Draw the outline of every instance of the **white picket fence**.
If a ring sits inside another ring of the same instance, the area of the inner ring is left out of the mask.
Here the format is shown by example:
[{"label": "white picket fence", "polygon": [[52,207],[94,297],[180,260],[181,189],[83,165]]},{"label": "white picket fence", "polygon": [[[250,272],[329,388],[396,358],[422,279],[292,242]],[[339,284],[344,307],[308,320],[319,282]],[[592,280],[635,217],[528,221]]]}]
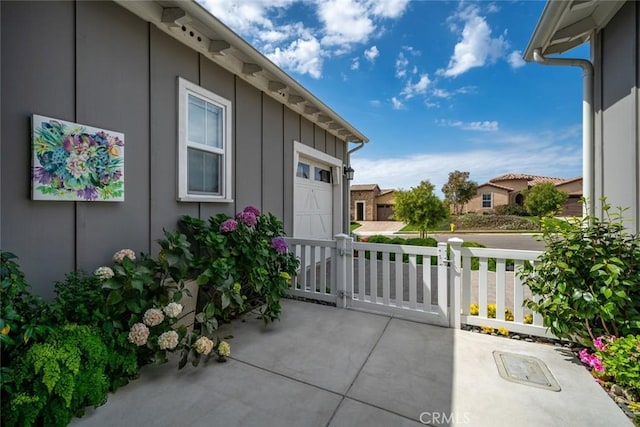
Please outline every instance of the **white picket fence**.
[{"label": "white picket fence", "polygon": [[[541,252],[528,251],[462,247],[463,240],[455,238],[432,247],[355,242],[348,235],[337,235],[335,240],[286,239],[291,249],[300,259],[300,270],[293,280],[290,292],[295,296],[333,303],[338,307],[385,313],[398,317],[444,326],[459,328],[464,324],[497,328],[503,327],[512,332],[554,338],[544,326],[542,316],[523,307],[525,298],[536,298],[522,282],[516,273],[526,262],[533,263]],[[471,314],[471,304],[477,305],[478,314]],[[495,310],[495,317],[490,317],[489,303]],[[474,264],[478,265],[478,270],[471,270]]]}]

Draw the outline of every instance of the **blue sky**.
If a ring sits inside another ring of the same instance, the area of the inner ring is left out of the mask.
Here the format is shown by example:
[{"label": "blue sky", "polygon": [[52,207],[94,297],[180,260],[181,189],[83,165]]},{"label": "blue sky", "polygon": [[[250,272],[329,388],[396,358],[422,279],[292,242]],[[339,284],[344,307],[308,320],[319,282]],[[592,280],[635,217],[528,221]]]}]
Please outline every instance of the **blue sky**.
[{"label": "blue sky", "polygon": [[[511,172],[573,178],[581,174],[581,141],[582,81],[580,69],[524,63],[521,56],[545,4],[541,1],[502,1],[488,2],[375,0],[200,0],[204,6],[369,138],[370,142],[351,157],[355,173],[354,184],[376,183],[383,188],[410,188],[427,179],[440,189],[452,170],[470,171],[472,181],[482,183],[495,176]],[[588,58],[588,46],[582,46],[566,55]]]}]

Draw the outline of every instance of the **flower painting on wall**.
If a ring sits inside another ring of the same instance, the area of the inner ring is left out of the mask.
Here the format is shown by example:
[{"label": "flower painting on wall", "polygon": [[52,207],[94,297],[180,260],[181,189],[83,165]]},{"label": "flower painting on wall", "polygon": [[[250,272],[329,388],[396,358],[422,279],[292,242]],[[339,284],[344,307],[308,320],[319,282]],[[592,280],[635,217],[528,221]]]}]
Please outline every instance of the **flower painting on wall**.
[{"label": "flower painting on wall", "polygon": [[124,201],[124,134],[37,115],[32,116],[32,142],[33,146],[32,165],[32,200],[94,201]]}]

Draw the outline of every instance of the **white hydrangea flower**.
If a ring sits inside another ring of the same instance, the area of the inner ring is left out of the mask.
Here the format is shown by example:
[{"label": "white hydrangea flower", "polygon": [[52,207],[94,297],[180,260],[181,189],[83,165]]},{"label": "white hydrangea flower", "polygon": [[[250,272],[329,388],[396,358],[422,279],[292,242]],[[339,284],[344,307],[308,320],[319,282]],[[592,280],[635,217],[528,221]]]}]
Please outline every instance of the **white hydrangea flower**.
[{"label": "white hydrangea flower", "polygon": [[128,335],[128,341],[138,346],[142,346],[146,344],[150,332],[146,325],[142,323],[137,323],[132,326],[130,331]]},{"label": "white hydrangea flower", "polygon": [[208,355],[212,350],[214,345],[213,341],[206,337],[206,336],[202,336],[198,338],[194,344],[194,346],[197,352],[204,355]]},{"label": "white hydrangea flower", "polygon": [[225,341],[221,341],[218,346],[218,353],[220,356],[229,357],[231,353],[231,348],[229,344]]},{"label": "white hydrangea flower", "polygon": [[176,331],[169,331],[165,332],[158,337],[158,345],[161,350],[171,350],[175,349],[178,344],[178,335]]},{"label": "white hydrangea flower", "polygon": [[170,302],[163,310],[165,315],[170,318],[174,318],[178,317],[181,313],[184,307],[180,304],[175,302]]},{"label": "white hydrangea flower", "polygon": [[94,273],[94,276],[101,280],[107,280],[113,277],[114,277],[114,273],[112,269],[111,268],[106,266],[102,266],[102,267],[97,268]]}]

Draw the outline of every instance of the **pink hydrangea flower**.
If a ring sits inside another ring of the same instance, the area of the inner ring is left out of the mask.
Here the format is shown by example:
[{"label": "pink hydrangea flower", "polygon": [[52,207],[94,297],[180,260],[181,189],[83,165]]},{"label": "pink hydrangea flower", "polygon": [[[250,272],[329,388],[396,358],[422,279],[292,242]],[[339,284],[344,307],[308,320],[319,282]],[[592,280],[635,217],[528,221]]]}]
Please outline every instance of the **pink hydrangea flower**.
[{"label": "pink hydrangea flower", "polygon": [[277,253],[283,254],[287,251],[288,247],[288,246],[285,239],[281,237],[275,237],[277,238],[273,238],[271,243],[271,247],[276,250]]},{"label": "pink hydrangea flower", "polygon": [[241,211],[243,212],[239,212],[236,216],[236,220],[239,222],[251,227],[255,226],[257,223],[257,217],[252,212],[246,211]]},{"label": "pink hydrangea flower", "polygon": [[133,250],[129,249],[122,249],[114,254],[113,257],[113,262],[118,263],[116,264],[121,264],[125,257],[130,259],[131,261],[135,261],[136,257],[135,258],[135,253]]},{"label": "pink hydrangea flower", "polygon": [[143,318],[144,324],[150,327],[156,326],[164,321],[164,315],[162,311],[158,309],[153,308],[148,310],[144,313]]},{"label": "pink hydrangea flower", "polygon": [[596,354],[590,354],[587,349],[584,349],[579,352],[579,357],[581,362],[591,367],[600,373],[604,372],[604,367],[601,361]]},{"label": "pink hydrangea flower", "polygon": [[599,337],[593,340],[593,343],[596,349],[602,351],[604,351],[606,347],[606,344],[602,341],[606,338],[602,336]]},{"label": "pink hydrangea flower", "polygon": [[138,346],[142,346],[146,344],[150,332],[147,326],[142,323],[137,323],[132,326],[128,335],[128,341]]},{"label": "pink hydrangea flower", "polygon": [[234,219],[226,219],[220,226],[220,230],[224,232],[232,232],[236,230],[237,230],[238,224]]},{"label": "pink hydrangea flower", "polygon": [[259,217],[261,214],[260,210],[257,208],[253,206],[249,205],[250,206],[246,206],[243,210],[243,212],[247,212],[252,213],[255,217]]}]

